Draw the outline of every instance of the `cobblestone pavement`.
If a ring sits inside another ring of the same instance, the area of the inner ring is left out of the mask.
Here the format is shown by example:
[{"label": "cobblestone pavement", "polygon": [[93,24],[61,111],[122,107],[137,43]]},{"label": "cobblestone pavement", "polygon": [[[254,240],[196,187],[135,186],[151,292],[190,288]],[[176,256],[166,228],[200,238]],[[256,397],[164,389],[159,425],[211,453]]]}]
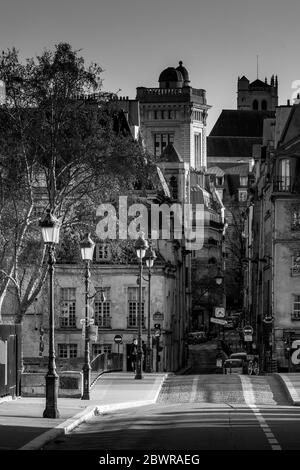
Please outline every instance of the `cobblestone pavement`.
[{"label": "cobblestone pavement", "polygon": [[[165,382],[159,395],[157,403],[214,403],[218,404],[223,403],[235,403],[246,404],[244,390],[239,375],[232,375],[207,374],[207,375],[170,376]],[[281,384],[277,378],[273,376],[247,376],[251,385],[256,404],[281,405],[289,405],[286,394]]]},{"label": "cobblestone pavement", "polygon": [[[102,414],[81,425],[71,433],[47,444],[43,450],[70,450],[75,449],[104,451],[137,449],[150,450],[192,449],[203,450],[261,450],[300,449],[300,441],[297,437],[300,430],[300,408],[288,406],[286,397],[280,383],[275,376],[251,377],[247,376],[210,374],[212,375],[170,376],[165,383],[156,404],[138,408]],[[249,405],[248,392],[251,396],[254,403]]]}]

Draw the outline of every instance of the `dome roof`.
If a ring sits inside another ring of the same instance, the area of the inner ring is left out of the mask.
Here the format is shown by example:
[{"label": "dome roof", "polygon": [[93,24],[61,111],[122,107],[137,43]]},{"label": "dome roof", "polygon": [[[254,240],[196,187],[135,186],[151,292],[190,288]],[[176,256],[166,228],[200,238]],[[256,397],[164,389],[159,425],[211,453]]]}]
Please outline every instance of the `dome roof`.
[{"label": "dome roof", "polygon": [[190,81],[189,78],[189,74],[186,68],[183,66],[183,62],[181,61],[179,61],[179,66],[175,69],[181,73],[184,81],[188,82]]},{"label": "dome roof", "polygon": [[183,77],[180,71],[176,69],[173,67],[169,67],[162,71],[159,77],[159,82],[174,82],[183,81]]}]

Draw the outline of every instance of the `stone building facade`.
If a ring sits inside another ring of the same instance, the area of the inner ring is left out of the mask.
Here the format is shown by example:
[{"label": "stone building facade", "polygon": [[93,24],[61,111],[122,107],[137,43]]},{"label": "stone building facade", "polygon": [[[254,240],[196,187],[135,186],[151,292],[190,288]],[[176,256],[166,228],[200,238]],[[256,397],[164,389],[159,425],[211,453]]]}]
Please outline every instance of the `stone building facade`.
[{"label": "stone building facade", "polygon": [[[266,125],[266,138],[262,147],[260,157],[256,162],[255,172],[256,180],[249,203],[246,230],[248,251],[247,255],[246,302],[251,321],[255,329],[256,340],[262,360],[262,367],[266,370],[271,371],[276,369],[294,371],[299,369],[297,358],[297,346],[294,342],[300,339],[300,312],[299,308],[300,294],[299,260],[300,248],[299,215],[300,201],[299,124],[300,108],[298,104],[277,107],[276,119]],[[272,132],[273,138],[269,139]]]}]

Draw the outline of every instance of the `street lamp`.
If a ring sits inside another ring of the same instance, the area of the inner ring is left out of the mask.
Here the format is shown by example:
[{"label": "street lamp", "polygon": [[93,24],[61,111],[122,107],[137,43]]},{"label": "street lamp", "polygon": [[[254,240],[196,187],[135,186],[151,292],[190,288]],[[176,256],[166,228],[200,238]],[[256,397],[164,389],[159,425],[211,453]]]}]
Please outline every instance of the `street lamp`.
[{"label": "street lamp", "polygon": [[144,239],[144,235],[142,232],[140,236],[136,241],[135,246],[137,257],[139,261],[139,299],[138,322],[138,332],[137,353],[137,357],[136,372],[135,379],[142,379],[142,338],[141,340],[142,332],[142,260],[145,256],[146,250],[148,247],[148,242]]},{"label": "street lamp", "polygon": [[[216,360],[217,364],[217,367],[220,367],[222,363],[221,344],[220,345],[221,337],[221,328],[219,324],[218,333],[218,339],[217,356]],[[224,278],[223,274],[219,265],[218,270],[218,271],[214,279],[217,285],[220,286],[223,284]],[[224,325],[223,327],[223,341],[224,339]],[[222,298],[222,302],[223,304],[223,300]]]},{"label": "street lamp", "polygon": [[55,250],[55,245],[59,243],[59,237],[60,223],[50,210],[49,208],[43,221],[42,219],[39,224],[41,228],[43,240],[47,248],[48,252],[49,278],[49,344],[48,367],[48,371],[45,377],[46,381],[46,407],[43,413],[43,417],[48,418],[59,418],[59,412],[57,407],[58,389],[58,376],[56,371],[55,356],[54,333],[54,293],[53,282],[55,258],[54,252]]},{"label": "street lamp", "polygon": [[89,295],[90,263],[92,261],[95,244],[91,238],[88,232],[80,243],[81,255],[82,258],[85,263],[85,346],[84,355],[83,376],[83,393],[81,399],[84,400],[90,400],[90,372],[91,368],[90,361],[89,338],[89,307],[88,303]]},{"label": "street lamp", "polygon": [[146,264],[148,268],[148,315],[147,334],[147,338],[146,361],[146,372],[150,373],[151,371],[151,357],[150,339],[151,335],[150,320],[151,308],[150,304],[151,298],[151,276],[152,274],[151,269],[153,266],[154,262],[156,258],[156,254],[154,250],[149,246],[146,252],[145,257]]},{"label": "street lamp", "polygon": [[214,278],[217,285],[222,285],[224,278],[224,277],[221,271],[220,267],[218,267],[218,272],[215,277],[216,278]]}]

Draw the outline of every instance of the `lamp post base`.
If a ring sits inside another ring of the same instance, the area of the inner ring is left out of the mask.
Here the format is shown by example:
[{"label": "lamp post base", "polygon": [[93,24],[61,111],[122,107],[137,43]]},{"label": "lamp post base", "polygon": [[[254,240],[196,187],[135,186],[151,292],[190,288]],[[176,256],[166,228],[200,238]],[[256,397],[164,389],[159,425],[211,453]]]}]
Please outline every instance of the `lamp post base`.
[{"label": "lamp post base", "polygon": [[59,412],[57,407],[58,387],[58,375],[56,374],[47,374],[45,378],[46,380],[46,407],[43,413],[43,417],[46,418],[58,418],[60,417]]},{"label": "lamp post base", "polygon": [[81,399],[84,400],[90,400],[90,366],[88,365],[83,367],[83,393]]}]

